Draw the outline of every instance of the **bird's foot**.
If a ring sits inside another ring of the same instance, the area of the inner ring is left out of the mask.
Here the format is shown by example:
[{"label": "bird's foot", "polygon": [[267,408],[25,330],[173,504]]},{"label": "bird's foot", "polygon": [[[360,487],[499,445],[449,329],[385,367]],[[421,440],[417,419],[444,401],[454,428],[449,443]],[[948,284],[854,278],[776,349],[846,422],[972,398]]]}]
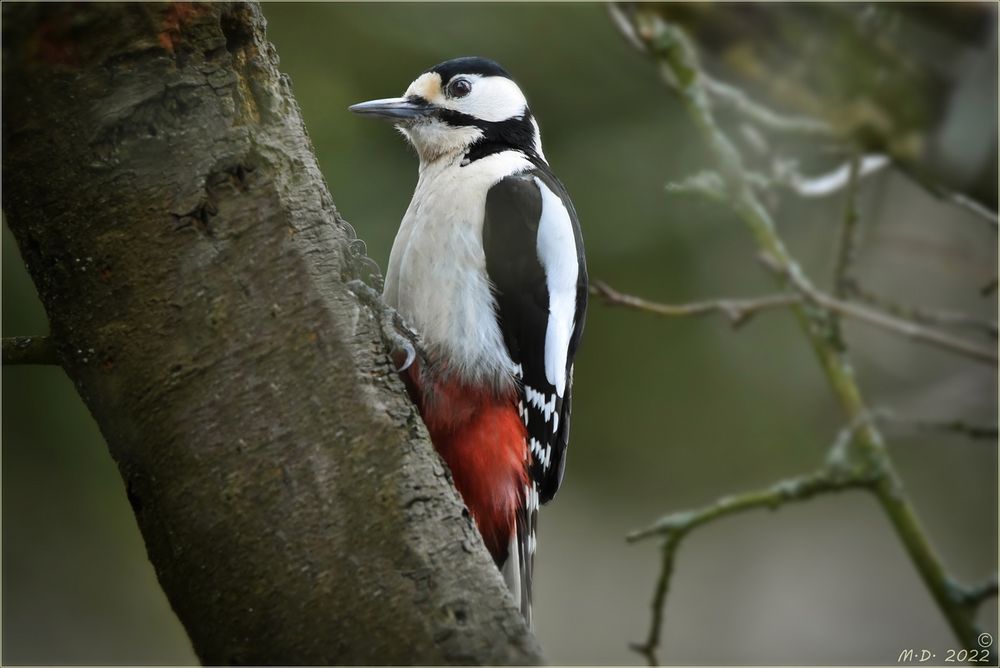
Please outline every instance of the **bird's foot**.
[{"label": "bird's foot", "polygon": [[426,359],[419,345],[419,335],[407,325],[398,312],[383,301],[379,292],[359,279],[355,279],[346,284],[349,290],[363,303],[369,306],[376,315],[384,341],[390,348],[390,358],[397,373],[401,373],[409,369],[419,356],[422,364],[426,364]]}]

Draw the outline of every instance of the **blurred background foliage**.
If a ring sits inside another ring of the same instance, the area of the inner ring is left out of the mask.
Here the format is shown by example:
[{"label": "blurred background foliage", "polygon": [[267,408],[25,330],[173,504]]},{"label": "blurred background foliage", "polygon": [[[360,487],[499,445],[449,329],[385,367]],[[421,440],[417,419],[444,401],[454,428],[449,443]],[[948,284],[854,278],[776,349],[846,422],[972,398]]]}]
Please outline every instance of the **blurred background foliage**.
[{"label": "blurred background foliage", "polygon": [[[477,54],[497,59],[518,79],[538,117],[548,158],[574,199],[584,229],[591,275],[627,292],[674,304],[720,296],[753,296],[774,290],[744,227],[723,206],[665,193],[664,184],[692,174],[707,162],[703,145],[652,66],[620,37],[601,4],[303,4],[265,4],[270,34],[289,76],[336,203],[382,267],[416,179],[416,157],[390,127],[348,114],[351,102],[400,94],[419,72],[449,57]],[[577,365],[572,446],[564,489],[542,513],[536,591],[536,632],[551,663],[638,663],[627,643],[644,637],[658,558],[653,544],[625,545],[623,535],[658,516],[814,469],[843,423],[811,352],[788,312],[762,314],[736,333],[719,317],[669,320],[605,307],[594,301]],[[195,656],[155,581],[119,478],[95,425],[63,374],[53,367],[3,368],[3,663],[192,663]],[[822,498],[780,511],[735,516],[692,534],[681,549],[668,603],[661,659],[669,663],[893,663],[904,648],[955,649],[951,633],[875,503],[861,492]],[[973,216],[934,198],[896,170],[885,170],[861,182],[860,207],[864,238],[857,271],[865,285],[903,302],[965,310],[996,320],[996,298],[977,291],[997,274],[996,233]],[[926,528],[952,573],[974,583],[995,571],[997,560],[997,443],[897,427],[889,431],[891,450]],[[944,22],[925,22],[905,46],[945,73],[933,124],[919,127],[980,197],[996,206],[996,14],[981,31],[955,37]],[[996,369],[847,322],[846,331],[860,381],[871,403],[907,415],[996,424]],[[797,40],[821,39],[834,24],[801,19],[804,5],[754,5],[753,20],[728,20],[713,32],[693,21],[695,37],[706,36],[707,57],[759,95],[769,95],[769,78],[748,76],[712,44],[772,45],[772,29],[793,11]],[[774,210],[788,245],[821,284],[828,283],[843,194],[807,201],[784,195]],[[2,314],[4,336],[46,332],[45,316],[6,227],[3,235]],[[982,608],[984,627],[996,629],[996,599]],[[811,68],[797,69],[797,84],[808,90]]]}]

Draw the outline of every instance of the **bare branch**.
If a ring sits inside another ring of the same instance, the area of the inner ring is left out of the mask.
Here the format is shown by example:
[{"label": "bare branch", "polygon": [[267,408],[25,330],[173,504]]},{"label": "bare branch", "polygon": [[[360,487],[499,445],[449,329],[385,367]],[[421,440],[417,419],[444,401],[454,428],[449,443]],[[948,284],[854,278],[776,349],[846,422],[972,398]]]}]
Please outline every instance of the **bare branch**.
[{"label": "bare branch", "polygon": [[654,302],[632,295],[619,292],[601,281],[593,281],[590,289],[592,294],[602,297],[606,305],[613,306],[620,306],[668,317],[691,316],[700,316],[716,312],[721,313],[726,316],[733,327],[737,328],[744,324],[761,311],[785,307],[802,302],[802,296],[794,294],[777,294],[748,299],[721,299],[675,305]]},{"label": "bare branch", "polygon": [[972,439],[990,440],[995,443],[998,437],[998,425],[991,425],[973,424],[960,419],[934,421],[898,415],[887,409],[873,410],[873,416],[881,422],[909,426],[920,430],[959,433]]},{"label": "bare branch", "polygon": [[60,363],[51,339],[46,336],[22,336],[20,337],[6,337],[2,339],[2,365],[59,365]]},{"label": "bare branch", "polygon": [[783,133],[829,139],[834,139],[839,136],[827,123],[806,117],[799,117],[780,114],[753,100],[744,92],[734,85],[720,81],[702,73],[701,77],[706,90],[716,101],[740,114],[748,121],[766,129]]},{"label": "bare branch", "polygon": [[639,52],[646,52],[645,44],[639,37],[632,22],[631,17],[626,14],[618,3],[610,2],[606,6],[609,16],[612,21],[629,44]]},{"label": "bare branch", "polygon": [[970,212],[986,222],[994,231],[998,231],[998,214],[977,201],[961,193],[955,192],[949,192],[945,197],[945,199]]},{"label": "bare branch", "polygon": [[977,608],[988,599],[997,597],[998,593],[998,583],[997,574],[993,574],[990,578],[980,584],[966,588],[962,591],[961,604],[973,610]]},{"label": "bare branch", "polygon": [[728,201],[728,196],[725,191],[725,187],[722,178],[718,173],[711,171],[702,171],[679,182],[668,183],[665,187],[668,192],[676,194],[702,196],[715,201]]},{"label": "bare branch", "polygon": [[896,317],[861,305],[835,298],[815,288],[798,273],[785,270],[767,254],[761,254],[762,261],[773,270],[787,278],[806,298],[810,302],[831,312],[857,320],[914,340],[941,348],[979,361],[997,365],[998,359],[996,351],[942,332],[925,327],[915,322]]},{"label": "bare branch", "polygon": [[916,183],[922,187],[930,194],[943,201],[951,203],[974,215],[974,217],[984,222],[995,232],[1000,228],[1000,224],[997,213],[976,200],[964,194],[952,190],[911,169],[902,170]]},{"label": "bare branch", "polygon": [[926,324],[936,324],[977,330],[994,338],[998,336],[997,322],[964,312],[931,309],[898,303],[876,294],[864,288],[855,280],[850,280],[848,287],[851,297],[865,303],[902,318]]},{"label": "bare branch", "polygon": [[840,467],[828,466],[812,474],[784,480],[764,489],[735,496],[724,497],[700,509],[670,514],[662,518],[649,527],[632,533],[626,538],[631,543],[655,536],[663,537],[661,569],[657,581],[652,602],[652,619],[645,643],[632,643],[631,648],[645,657],[650,666],[658,665],[657,652],[663,620],[666,596],[673,571],[675,556],[682,540],[691,530],[727,516],[751,510],[765,508],[773,510],[789,503],[804,501],[821,494],[840,492],[845,490],[870,488],[873,483],[872,476],[863,471],[847,474]]},{"label": "bare branch", "polygon": [[651,604],[652,613],[650,627],[645,641],[641,643],[631,643],[629,648],[645,657],[649,666],[655,666],[659,665],[657,654],[663,622],[666,596],[669,590],[669,585],[673,572],[675,555],[683,534],[675,533],[667,536],[661,547],[661,568],[654,591],[654,595]]},{"label": "bare branch", "polygon": [[807,500],[819,494],[866,487],[872,485],[872,476],[866,472],[847,474],[839,467],[825,467],[812,474],[784,480],[764,489],[733,496],[726,496],[698,510],[674,513],[664,516],[648,527],[630,533],[627,537],[628,542],[636,542],[653,536],[682,535],[698,527],[729,515],[760,508],[776,509],[788,503]]},{"label": "bare branch", "polygon": [[857,252],[857,245],[859,215],[857,204],[858,185],[860,166],[860,158],[856,154],[849,163],[846,200],[835,257],[833,282],[835,295],[839,298],[844,298],[849,291],[853,266]]}]

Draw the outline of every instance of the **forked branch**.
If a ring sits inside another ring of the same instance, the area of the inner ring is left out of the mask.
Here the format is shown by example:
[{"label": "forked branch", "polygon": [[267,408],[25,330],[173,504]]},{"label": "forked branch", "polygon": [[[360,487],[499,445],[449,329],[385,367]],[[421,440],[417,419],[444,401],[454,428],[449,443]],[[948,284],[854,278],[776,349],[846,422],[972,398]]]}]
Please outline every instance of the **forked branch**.
[{"label": "forked branch", "polygon": [[916,322],[884,313],[863,305],[836,298],[817,289],[799,272],[791,271],[766,253],[760,256],[762,261],[775,272],[782,276],[810,302],[830,312],[857,320],[915,341],[930,345],[996,366],[999,361],[995,349],[973,343],[944,332],[926,327]]},{"label": "forked branch", "polygon": [[662,539],[660,571],[655,588],[652,604],[652,620],[645,641],[630,645],[633,650],[645,657],[650,666],[658,665],[657,650],[659,646],[665,606],[677,551],[684,537],[693,529],[734,514],[757,509],[776,509],[786,504],[808,500],[818,495],[872,487],[873,481],[867,474],[846,472],[831,464],[812,474],[784,480],[764,489],[722,498],[700,509],[675,513],[664,516],[648,527],[629,534],[627,541],[634,542],[658,536]]}]

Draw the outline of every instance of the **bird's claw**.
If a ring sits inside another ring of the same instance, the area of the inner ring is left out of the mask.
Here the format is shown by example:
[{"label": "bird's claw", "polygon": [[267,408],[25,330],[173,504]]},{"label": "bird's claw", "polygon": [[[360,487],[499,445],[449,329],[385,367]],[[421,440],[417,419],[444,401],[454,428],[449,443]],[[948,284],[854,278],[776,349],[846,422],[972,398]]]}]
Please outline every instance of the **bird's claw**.
[{"label": "bird's claw", "polygon": [[[419,337],[413,330],[409,328],[396,311],[384,303],[379,293],[370,286],[358,279],[350,280],[346,285],[358,298],[362,302],[368,305],[376,313],[383,339],[391,348],[390,358],[392,362],[396,373],[402,373],[411,367],[419,355],[423,358],[422,351],[418,348]],[[396,363],[397,353],[401,351],[406,355],[401,364]]]},{"label": "bird's claw", "polygon": [[392,358],[395,364],[395,353],[402,350],[406,355],[403,363],[395,368],[396,373],[402,373],[411,367],[417,356],[416,347],[411,343],[402,337],[398,337],[394,342],[398,345],[393,352],[394,354]]}]

